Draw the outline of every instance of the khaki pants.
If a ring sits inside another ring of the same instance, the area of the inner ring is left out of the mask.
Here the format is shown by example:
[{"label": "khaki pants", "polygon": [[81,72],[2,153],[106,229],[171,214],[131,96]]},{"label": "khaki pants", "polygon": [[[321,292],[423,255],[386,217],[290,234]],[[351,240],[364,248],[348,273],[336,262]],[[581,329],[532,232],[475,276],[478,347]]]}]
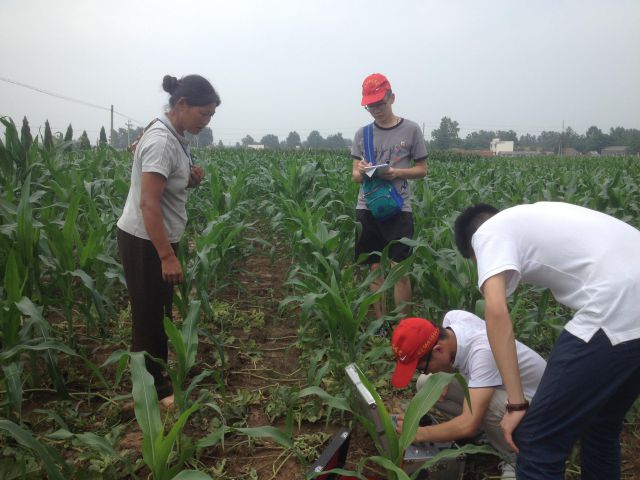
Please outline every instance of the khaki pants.
[{"label": "khaki pants", "polygon": [[[489,442],[492,446],[511,461],[515,462],[515,454],[510,448],[507,443],[500,427],[500,423],[506,412],[507,395],[505,390],[496,388],[481,424]],[[450,383],[444,399],[436,404],[436,408],[447,418],[452,418],[461,415],[463,410],[463,403],[466,401],[462,387],[456,380]],[[418,390],[423,387],[430,375],[421,374],[416,383],[416,389]]]}]

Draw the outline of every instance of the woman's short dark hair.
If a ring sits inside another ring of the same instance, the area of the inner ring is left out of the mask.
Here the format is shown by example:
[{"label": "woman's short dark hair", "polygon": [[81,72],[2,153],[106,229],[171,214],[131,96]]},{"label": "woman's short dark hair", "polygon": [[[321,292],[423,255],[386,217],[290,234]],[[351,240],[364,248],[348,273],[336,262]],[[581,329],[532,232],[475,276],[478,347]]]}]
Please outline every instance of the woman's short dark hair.
[{"label": "woman's short dark hair", "polygon": [[178,80],[177,78],[166,74],[163,79],[163,90],[170,94],[169,105],[173,108],[179,99],[184,97],[187,104],[191,106],[202,106],[214,103],[218,107],[221,103],[221,99],[209,81],[202,76],[193,74],[185,76]]},{"label": "woman's short dark hair", "polygon": [[479,227],[489,218],[500,211],[491,205],[481,203],[467,208],[457,218],[454,226],[455,240],[458,249],[464,258],[469,258],[473,255],[473,251],[471,243],[471,239]]}]

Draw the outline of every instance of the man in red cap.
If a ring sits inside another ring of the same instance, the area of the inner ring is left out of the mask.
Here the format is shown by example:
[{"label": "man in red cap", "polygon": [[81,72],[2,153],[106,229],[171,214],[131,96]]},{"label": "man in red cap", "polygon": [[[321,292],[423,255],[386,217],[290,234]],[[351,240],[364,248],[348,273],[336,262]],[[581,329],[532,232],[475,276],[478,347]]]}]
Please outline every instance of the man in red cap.
[{"label": "man in red cap", "polygon": [[[510,461],[501,465],[504,478],[515,478],[513,467],[515,460],[514,452],[509,447],[500,428],[500,421],[506,412],[507,396],[487,338],[485,322],[474,314],[458,309],[445,314],[442,328],[438,328],[429,321],[421,318],[406,318],[400,322],[393,332],[392,347],[398,363],[392,377],[392,385],[397,388],[406,388],[416,371],[423,373],[417,381],[417,389],[422,388],[430,373],[458,371],[468,383],[471,409],[467,403],[461,387],[456,381],[451,384],[437,405],[438,409],[450,417],[449,421],[434,425],[419,427],[415,441],[422,442],[450,442],[475,436],[481,427],[486,434],[488,441]],[[527,398],[532,398],[542,377],[546,364],[545,360],[524,344],[516,342],[518,359],[524,392]],[[398,421],[398,432],[402,429],[402,415]]]},{"label": "man in red cap", "polygon": [[[369,264],[371,270],[378,269],[380,262],[380,256],[371,252],[381,252],[393,240],[413,237],[413,223],[410,187],[408,180],[422,178],[427,175],[427,153],[425,141],[420,127],[414,122],[395,115],[392,109],[395,97],[388,80],[383,74],[375,73],[366,77],[362,85],[362,97],[361,104],[373,118],[373,153],[376,165],[389,164],[389,168],[379,169],[376,174],[382,179],[390,181],[402,198],[402,210],[391,218],[380,221],[375,219],[366,203],[362,186],[360,188],[356,209],[356,220],[362,224],[362,231],[356,241],[355,250],[356,261],[363,254],[369,254],[364,263]],[[351,154],[353,159],[352,176],[353,181],[362,184],[365,178],[365,167],[372,165],[365,159],[364,128],[360,128],[356,133],[352,146]],[[403,277],[394,286],[394,298],[396,306],[411,301],[411,286],[409,277]],[[410,247],[399,243],[395,243],[389,247],[389,258],[396,263],[408,258],[411,253]],[[377,302],[375,306],[376,318],[383,316],[382,302]],[[383,278],[378,278],[371,286],[372,291],[377,291],[383,282]],[[406,306],[405,313],[409,312]]]}]

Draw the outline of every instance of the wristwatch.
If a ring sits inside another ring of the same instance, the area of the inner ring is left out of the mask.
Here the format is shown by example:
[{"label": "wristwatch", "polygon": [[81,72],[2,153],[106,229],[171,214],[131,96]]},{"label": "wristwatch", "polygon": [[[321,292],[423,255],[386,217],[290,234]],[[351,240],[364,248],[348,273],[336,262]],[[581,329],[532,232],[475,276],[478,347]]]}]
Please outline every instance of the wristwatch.
[{"label": "wristwatch", "polygon": [[526,400],[522,403],[512,404],[508,402],[507,402],[505,406],[507,412],[524,411],[528,409],[529,405],[529,401]]}]

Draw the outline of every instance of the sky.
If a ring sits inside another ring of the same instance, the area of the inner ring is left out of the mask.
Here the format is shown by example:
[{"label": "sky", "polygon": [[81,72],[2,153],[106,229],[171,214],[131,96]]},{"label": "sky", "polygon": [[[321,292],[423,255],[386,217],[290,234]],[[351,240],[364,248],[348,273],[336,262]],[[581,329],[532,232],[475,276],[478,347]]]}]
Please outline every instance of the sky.
[{"label": "sky", "polygon": [[[47,118],[54,132],[64,132],[71,122],[76,139],[84,129],[93,143],[103,125],[108,133],[110,121],[109,105],[115,106],[114,128],[145,125],[167,107],[168,95],[160,87],[165,73],[178,77],[196,72],[210,80],[223,100],[210,124],[216,142],[233,145],[248,134],[258,141],[268,133],[284,140],[290,131],[297,131],[304,140],[313,129],[325,136],[340,132],[347,139],[372,118],[360,105],[362,79],[375,71],[387,75],[396,96],[393,113],[421,124],[428,140],[444,115],[458,122],[462,139],[474,130],[515,130],[519,135],[571,127],[581,135],[593,124],[607,133],[611,127],[640,128],[640,1],[636,0],[367,0],[186,0],[178,1],[154,0],[0,0],[0,116],[10,116],[18,124],[26,114],[33,133],[42,132]],[[95,105],[87,106],[10,83],[15,82]]]}]

